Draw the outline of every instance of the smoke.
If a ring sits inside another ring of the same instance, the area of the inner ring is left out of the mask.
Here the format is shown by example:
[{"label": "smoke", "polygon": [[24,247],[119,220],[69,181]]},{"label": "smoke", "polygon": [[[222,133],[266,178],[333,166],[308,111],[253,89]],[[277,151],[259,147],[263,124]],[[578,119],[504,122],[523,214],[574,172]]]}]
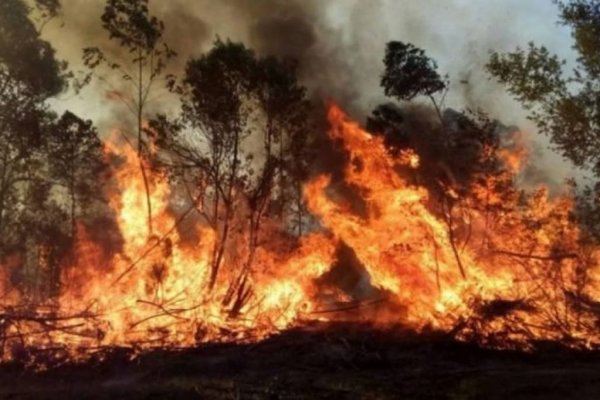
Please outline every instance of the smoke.
[{"label": "smoke", "polygon": [[[534,162],[558,183],[576,171],[548,148],[548,140],[537,135],[534,126],[527,122],[525,112],[484,71],[490,50],[509,51],[530,41],[547,45],[549,49],[571,62],[575,57],[570,48],[569,32],[556,24],[557,10],[555,5],[545,0],[536,0],[525,3],[518,0],[477,4],[466,0],[454,0],[442,3],[434,0],[409,0],[400,2],[389,0],[360,1],[356,0],[321,1],[315,0],[228,0],[224,1],[198,0],[192,2],[184,0],[161,1],[153,0],[150,4],[152,13],[165,22],[165,39],[180,54],[171,67],[171,73],[181,74],[187,60],[209,50],[215,37],[243,42],[260,54],[296,58],[299,62],[300,78],[317,106],[332,98],[357,120],[363,120],[376,105],[386,102],[379,84],[383,68],[382,60],[386,43],[392,39],[410,42],[423,49],[438,62],[440,73],[447,73],[452,84],[445,105],[458,109],[481,109],[508,125],[518,126],[526,133],[526,139],[539,155]],[[104,0],[63,0],[63,15],[59,22],[48,28],[45,33],[57,48],[59,56],[69,61],[74,69],[81,69],[81,48],[95,45],[117,51],[101,27],[100,19]],[[69,108],[102,124],[114,124],[115,115],[127,119],[122,107],[99,94],[107,91],[103,84],[96,83],[80,96],[59,102],[57,108]],[[164,89],[158,89],[150,106],[163,111],[176,103]]]}]

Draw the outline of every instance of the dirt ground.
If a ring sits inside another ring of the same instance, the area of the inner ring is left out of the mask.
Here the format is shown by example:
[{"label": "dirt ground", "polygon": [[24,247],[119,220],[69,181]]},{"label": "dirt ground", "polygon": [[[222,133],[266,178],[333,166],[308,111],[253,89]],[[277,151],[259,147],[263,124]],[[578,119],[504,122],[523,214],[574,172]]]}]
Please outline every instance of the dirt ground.
[{"label": "dirt ground", "polygon": [[256,344],[212,344],[185,350],[154,350],[133,358],[130,349],[114,349],[100,360],[94,359],[80,365],[63,365],[44,372],[34,372],[16,364],[0,365],[0,399],[286,399],[528,399],[593,399],[600,400],[600,352],[579,352],[548,345],[533,353],[482,349],[474,345],[457,342],[441,334],[417,335],[404,331],[384,332],[370,328],[351,326],[330,326],[326,328],[306,328],[291,330]]}]

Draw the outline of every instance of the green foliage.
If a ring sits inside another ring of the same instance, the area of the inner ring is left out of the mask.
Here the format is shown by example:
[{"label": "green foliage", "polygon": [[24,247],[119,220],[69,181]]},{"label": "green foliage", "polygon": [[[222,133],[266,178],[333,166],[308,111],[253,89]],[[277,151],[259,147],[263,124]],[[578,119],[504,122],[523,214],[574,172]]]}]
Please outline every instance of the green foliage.
[{"label": "green foliage", "polygon": [[446,85],[440,76],[437,71],[437,64],[433,60],[426,56],[424,51],[410,44],[396,41],[387,43],[385,58],[384,57],[385,71],[381,80],[381,85],[384,89],[386,95],[395,97],[399,100],[411,100],[420,95],[430,96],[445,89]]},{"label": "green foliage", "polygon": [[251,294],[246,280],[253,261],[253,255],[260,241],[262,220],[265,215],[279,216],[284,223],[293,220],[293,229],[301,234],[304,210],[301,198],[301,180],[307,169],[306,135],[309,120],[309,104],[305,98],[305,90],[296,80],[296,63],[271,57],[261,58],[242,44],[217,39],[209,52],[188,62],[185,76],[181,84],[173,87],[179,95],[182,106],[179,119],[171,121],[164,114],[151,121],[149,133],[153,135],[162,155],[158,162],[174,181],[184,186],[189,202],[218,234],[211,263],[211,288],[214,283],[224,258],[225,249],[244,235],[249,235],[248,256],[231,285],[235,290],[226,296],[224,304],[229,305],[231,314],[235,315]]},{"label": "green foliage", "polygon": [[572,0],[568,2],[558,2],[561,14],[561,23],[572,28],[572,35],[574,40],[573,49],[576,50],[579,56],[578,61],[582,69],[586,73],[589,78],[597,77],[600,73],[600,5],[597,1],[589,0]]},{"label": "green foliage", "polygon": [[[121,72],[124,80],[129,81],[136,81],[137,90],[143,92],[142,98],[136,101],[140,102],[145,101],[151,82],[162,73],[168,60],[175,56],[175,52],[162,40],[164,28],[163,22],[154,16],[150,15],[148,7],[149,0],[108,0],[101,18],[103,27],[107,32],[110,39],[118,42],[120,46],[126,49],[130,55],[130,63],[140,68],[136,72],[130,72],[129,67],[106,57],[105,51],[97,47],[89,47],[84,49],[83,59],[85,64],[92,69],[104,64],[111,70],[117,70]],[[143,76],[144,68],[148,69],[145,82]]]},{"label": "green foliage", "polygon": [[252,90],[254,85],[254,53],[240,44],[216,40],[213,50],[197,59],[190,60],[187,66],[183,86],[180,91],[187,99],[183,104],[183,118],[193,126],[206,130],[215,146],[228,145],[235,135],[240,134],[247,116],[243,106],[246,94]]},{"label": "green foliage", "polygon": [[47,141],[47,152],[49,160],[49,169],[48,174],[54,185],[58,185],[66,190],[69,204],[71,228],[70,237],[75,238],[75,223],[80,214],[88,214],[91,209],[91,203],[95,200],[103,200],[101,178],[106,167],[103,159],[102,144],[95,129],[90,121],[84,121],[72,113],[67,111],[61,117],[51,128],[52,132]]},{"label": "green foliage", "polygon": [[489,72],[493,75],[503,84],[507,86],[509,91],[528,107],[537,102],[550,101],[552,96],[566,91],[566,84],[562,77],[562,68],[564,63],[555,56],[551,55],[545,47],[536,47],[532,42],[526,51],[519,48],[514,52],[504,55],[493,52],[487,67]]},{"label": "green foliage", "polygon": [[[59,119],[49,108],[46,101],[64,91],[71,74],[67,71],[65,62],[57,60],[51,44],[41,39],[33,18],[42,17],[41,25],[58,14],[60,3],[55,0],[37,0],[31,8],[21,0],[7,0],[0,3],[0,258],[9,255],[20,255],[24,264],[20,270],[23,276],[17,278],[24,294],[31,300],[43,300],[58,294],[61,261],[73,245],[75,208],[73,200],[85,200],[100,192],[102,186],[98,178],[101,162],[101,143],[91,123],[80,119],[68,111]],[[70,196],[62,194],[60,188],[66,188]],[[91,213],[92,208],[86,207],[86,214]]]},{"label": "green foliage", "polygon": [[55,58],[55,51],[49,43],[41,39],[38,31],[30,18],[30,10],[22,0],[3,0],[0,4],[0,96],[6,95],[8,91],[9,80],[16,81],[23,85],[22,90],[28,90],[27,96],[45,99],[61,92],[66,88],[69,75],[66,71],[67,63],[59,61]]},{"label": "green foliage", "polygon": [[[270,196],[274,178],[278,180],[280,195],[302,179],[307,170],[306,144],[310,106],[306,98],[306,89],[298,84],[296,76],[297,64],[290,60],[282,60],[272,57],[260,58],[242,44],[217,39],[211,51],[188,62],[185,76],[181,84],[174,89],[181,97],[182,109],[179,121],[170,121],[164,116],[159,116],[150,124],[159,146],[168,153],[177,154],[178,162],[168,162],[171,176],[181,179],[195,171],[196,176],[192,181],[200,180],[226,199],[230,187],[244,188],[250,193],[259,193],[267,186],[266,196]],[[244,141],[251,136],[261,139],[264,148],[249,151]],[[288,201],[299,193],[287,193]]]},{"label": "green foliage", "polygon": [[163,23],[155,17],[149,15],[148,4],[148,0],[108,0],[102,17],[103,27],[108,31],[110,38],[119,41],[120,45],[132,49],[154,49],[162,35],[164,27]]},{"label": "green foliage", "polygon": [[539,127],[542,133],[547,134],[560,152],[580,167],[591,167],[596,175],[600,176],[600,84],[600,3],[588,0],[573,0],[568,2],[558,2],[561,23],[571,28],[574,41],[573,48],[578,54],[577,64],[570,75],[565,69],[565,62],[550,53],[545,47],[532,44],[525,50],[518,48],[513,52],[505,54],[493,53],[487,66],[489,72],[513,94],[530,112],[529,116]]}]

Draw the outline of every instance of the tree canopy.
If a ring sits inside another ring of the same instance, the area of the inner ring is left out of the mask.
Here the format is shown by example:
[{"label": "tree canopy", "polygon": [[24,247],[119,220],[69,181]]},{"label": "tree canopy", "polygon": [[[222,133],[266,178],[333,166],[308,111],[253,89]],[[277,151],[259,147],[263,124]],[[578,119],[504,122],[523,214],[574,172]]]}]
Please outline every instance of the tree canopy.
[{"label": "tree canopy", "polygon": [[[9,83],[17,81],[27,88],[29,96],[35,96],[44,99],[62,92],[65,88],[67,83],[66,63],[56,59],[54,50],[50,43],[40,38],[40,33],[30,18],[31,9],[21,0],[7,0],[0,3],[0,94],[4,96],[9,89]],[[56,9],[53,2],[49,2],[45,7],[50,7],[51,12]]]},{"label": "tree canopy", "polygon": [[496,79],[530,111],[529,116],[550,139],[560,152],[578,166],[592,169],[596,175],[600,177],[600,86],[600,4],[593,0],[574,0],[566,2],[558,2],[560,23],[572,29],[573,47],[578,56],[575,67],[571,71],[564,60],[553,54],[544,46],[532,43],[525,49],[520,48],[508,53],[492,53],[487,67],[492,76]]},{"label": "tree canopy", "polygon": [[[65,92],[72,77],[66,62],[59,60],[51,43],[41,38],[41,29],[48,20],[56,16],[60,8],[58,0],[36,0],[31,7],[22,0],[7,0],[0,3],[0,258],[17,254],[26,260],[16,279],[29,299],[38,299],[58,295],[60,283],[60,264],[76,243],[75,218],[93,215],[93,207],[80,207],[79,200],[88,200],[102,191],[102,181],[98,179],[102,165],[102,144],[91,122],[84,121],[68,110],[59,118],[46,101]],[[33,262],[37,254],[42,261]],[[41,248],[46,249],[42,258]],[[61,196],[61,191],[69,194]]]},{"label": "tree canopy", "polygon": [[381,85],[384,89],[384,93],[388,96],[394,97],[400,100],[410,100],[420,95],[431,96],[445,89],[446,85],[437,71],[437,63],[426,55],[424,50],[418,48],[411,44],[397,41],[387,43],[384,61],[385,67],[385,72],[381,79]]}]

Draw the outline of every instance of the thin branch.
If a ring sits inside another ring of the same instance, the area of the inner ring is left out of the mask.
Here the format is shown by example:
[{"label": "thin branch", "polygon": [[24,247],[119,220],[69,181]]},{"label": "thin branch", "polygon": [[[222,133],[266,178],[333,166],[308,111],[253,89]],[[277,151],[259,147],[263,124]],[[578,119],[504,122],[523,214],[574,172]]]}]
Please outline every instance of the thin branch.
[{"label": "thin branch", "polygon": [[142,261],[153,251],[167,239],[176,229],[179,225],[190,213],[196,209],[196,205],[194,202],[175,222],[171,228],[151,246],[139,257],[126,268],[112,283],[112,286],[116,284],[125,276],[130,272]]},{"label": "thin branch", "polygon": [[541,261],[561,261],[565,259],[577,259],[579,255],[572,253],[564,253],[562,254],[558,253],[556,254],[542,255],[526,254],[503,250],[499,250],[495,249],[497,250],[492,250],[493,253],[498,254],[515,257],[529,259],[533,259]]}]

